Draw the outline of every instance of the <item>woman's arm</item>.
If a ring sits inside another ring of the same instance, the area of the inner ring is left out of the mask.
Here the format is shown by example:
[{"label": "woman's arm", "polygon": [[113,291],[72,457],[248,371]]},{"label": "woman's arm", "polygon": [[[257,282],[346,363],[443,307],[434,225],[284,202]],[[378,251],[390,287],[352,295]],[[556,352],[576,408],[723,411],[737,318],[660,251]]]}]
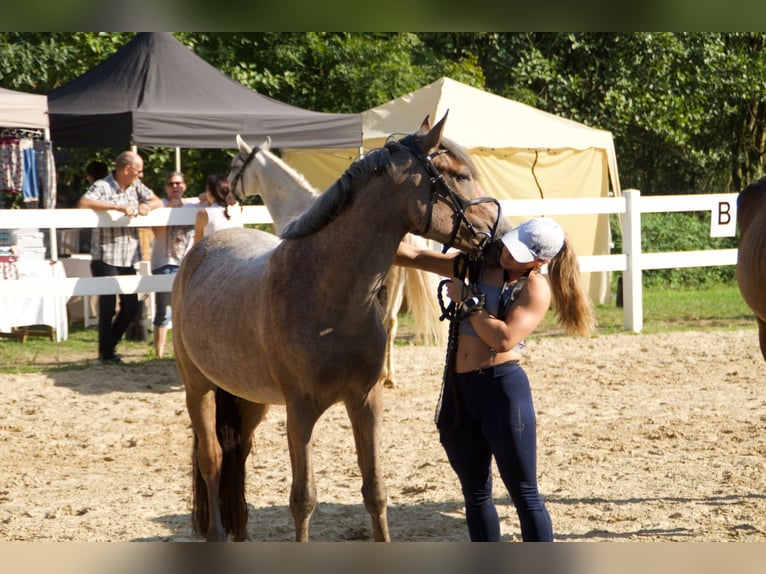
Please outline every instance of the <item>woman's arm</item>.
[{"label": "woman's arm", "polygon": [[551,298],[550,287],[543,275],[533,274],[529,279],[503,321],[491,315],[483,308],[470,316],[470,322],[484,343],[499,353],[511,350],[520,342],[533,333],[543,319],[550,305]]},{"label": "woman's arm", "polygon": [[196,243],[204,237],[204,229],[208,222],[208,214],[205,208],[199,210],[195,218],[194,243]]},{"label": "woman's arm", "polygon": [[416,268],[448,277],[453,275],[454,260],[458,252],[443,254],[438,251],[425,248],[419,248],[407,243],[400,243],[395,257],[394,264],[404,267]]}]

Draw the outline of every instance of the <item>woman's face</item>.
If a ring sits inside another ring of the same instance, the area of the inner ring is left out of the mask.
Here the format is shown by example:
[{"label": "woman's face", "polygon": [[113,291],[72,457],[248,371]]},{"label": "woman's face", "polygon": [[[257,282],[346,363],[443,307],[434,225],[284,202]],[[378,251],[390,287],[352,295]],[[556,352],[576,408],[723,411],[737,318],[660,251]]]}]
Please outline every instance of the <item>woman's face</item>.
[{"label": "woman's face", "polygon": [[541,266],[541,262],[536,260],[526,263],[520,263],[516,261],[510,253],[507,247],[503,246],[502,252],[500,258],[500,264],[503,269],[512,272],[519,272],[524,273],[529,270]]}]

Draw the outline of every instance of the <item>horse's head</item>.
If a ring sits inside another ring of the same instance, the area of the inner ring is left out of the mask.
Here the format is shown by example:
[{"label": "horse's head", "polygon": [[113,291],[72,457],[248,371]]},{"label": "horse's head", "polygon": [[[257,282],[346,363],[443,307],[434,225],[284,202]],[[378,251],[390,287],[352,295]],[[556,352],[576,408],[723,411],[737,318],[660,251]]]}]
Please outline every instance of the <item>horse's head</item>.
[{"label": "horse's head", "polygon": [[238,133],[236,137],[236,142],[239,152],[232,160],[227,178],[229,180],[232,191],[237,198],[241,203],[247,197],[260,194],[255,178],[249,178],[246,182],[245,174],[248,168],[255,156],[259,151],[269,151],[271,143],[270,137],[267,136],[263,143],[252,149]]},{"label": "horse's head", "polygon": [[447,113],[434,127],[430,128],[428,116],[423,122],[420,131],[388,145],[403,147],[417,158],[411,167],[420,170],[422,179],[418,193],[414,195],[410,210],[414,232],[442,243],[447,247],[451,246],[466,252],[477,252],[494,238],[502,221],[500,205],[496,199],[485,196],[478,184],[476,169],[466,151],[456,143],[442,137]]}]

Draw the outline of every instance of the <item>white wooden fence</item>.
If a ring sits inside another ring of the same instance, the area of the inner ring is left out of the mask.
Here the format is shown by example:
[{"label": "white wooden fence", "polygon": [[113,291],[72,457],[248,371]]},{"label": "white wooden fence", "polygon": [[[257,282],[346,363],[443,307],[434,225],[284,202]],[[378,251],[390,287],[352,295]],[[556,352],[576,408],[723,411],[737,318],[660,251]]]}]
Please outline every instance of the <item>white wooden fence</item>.
[{"label": "white wooden fence", "polygon": [[[623,254],[579,257],[581,272],[623,271],[624,327],[638,333],[643,327],[642,270],[651,269],[736,265],[738,249],[730,249],[652,253],[641,253],[641,213],[657,212],[708,211],[711,215],[711,234],[716,236],[735,235],[737,193],[689,195],[641,196],[638,190],[624,190],[622,197],[530,200],[508,200],[501,202],[504,212],[515,216],[605,214],[622,214]],[[51,229],[51,253],[57,253],[55,229],[129,226],[146,227],[193,224],[196,209],[156,209],[143,217],[129,218],[118,212],[98,212],[80,209],[22,210],[0,210],[0,229]],[[132,276],[49,279],[45,281],[26,279],[0,281],[0,298],[91,295],[125,293],[147,293],[170,290],[174,277],[170,275],[138,275]],[[271,223],[271,217],[265,206],[249,206],[244,208],[244,222],[249,223]]]}]

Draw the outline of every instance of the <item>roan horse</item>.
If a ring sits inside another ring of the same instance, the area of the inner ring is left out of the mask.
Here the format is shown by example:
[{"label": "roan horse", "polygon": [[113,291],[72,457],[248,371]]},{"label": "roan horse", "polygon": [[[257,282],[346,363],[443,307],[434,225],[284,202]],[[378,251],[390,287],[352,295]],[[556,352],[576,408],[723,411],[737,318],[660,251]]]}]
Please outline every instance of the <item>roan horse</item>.
[{"label": "roan horse", "polygon": [[[398,325],[398,314],[406,299],[412,316],[416,342],[440,345],[445,342],[446,333],[445,324],[438,319],[441,312],[437,298],[438,280],[436,276],[418,269],[393,266],[386,274],[381,297],[384,310],[383,323],[387,334],[386,353],[379,381],[386,387],[395,388],[393,351]],[[272,217],[277,235],[293,220],[298,218],[320,195],[319,191],[310,185],[304,176],[270,151],[270,139],[268,138],[256,148],[252,148],[237,135],[236,143],[241,153],[250,158],[247,176],[239,176],[237,191],[247,196],[260,196]],[[429,246],[427,240],[409,232],[402,241],[421,247]],[[241,171],[243,163],[241,156],[235,156],[228,179],[233,181]]]},{"label": "roan horse", "polygon": [[404,235],[411,231],[470,253],[478,253],[493,236],[501,216],[498,202],[482,196],[470,161],[462,148],[441,138],[447,115],[430,130],[426,119],[420,131],[398,141],[392,140],[354,164],[298,219],[282,232],[282,241],[268,232],[241,228],[223,230],[200,240],[184,258],[173,285],[175,357],[185,387],[187,407],[193,428],[195,488],[192,513],[194,530],[211,541],[247,540],[247,506],[244,494],[245,461],[252,447],[253,434],[271,404],[285,404],[287,436],[292,469],[290,504],[297,541],[307,541],[316,498],[312,461],[312,434],[317,419],[332,405],[343,402],[351,423],[362,480],[362,495],[376,541],[389,541],[385,489],[379,457],[382,411],[382,387],[376,383],[383,361],[386,335],[376,294]]},{"label": "roan horse", "polygon": [[737,197],[737,223],[740,234],[736,272],[736,276],[740,292],[745,302],[754,313],[759,329],[759,340],[762,356],[766,361],[766,176],[747,186]]}]

